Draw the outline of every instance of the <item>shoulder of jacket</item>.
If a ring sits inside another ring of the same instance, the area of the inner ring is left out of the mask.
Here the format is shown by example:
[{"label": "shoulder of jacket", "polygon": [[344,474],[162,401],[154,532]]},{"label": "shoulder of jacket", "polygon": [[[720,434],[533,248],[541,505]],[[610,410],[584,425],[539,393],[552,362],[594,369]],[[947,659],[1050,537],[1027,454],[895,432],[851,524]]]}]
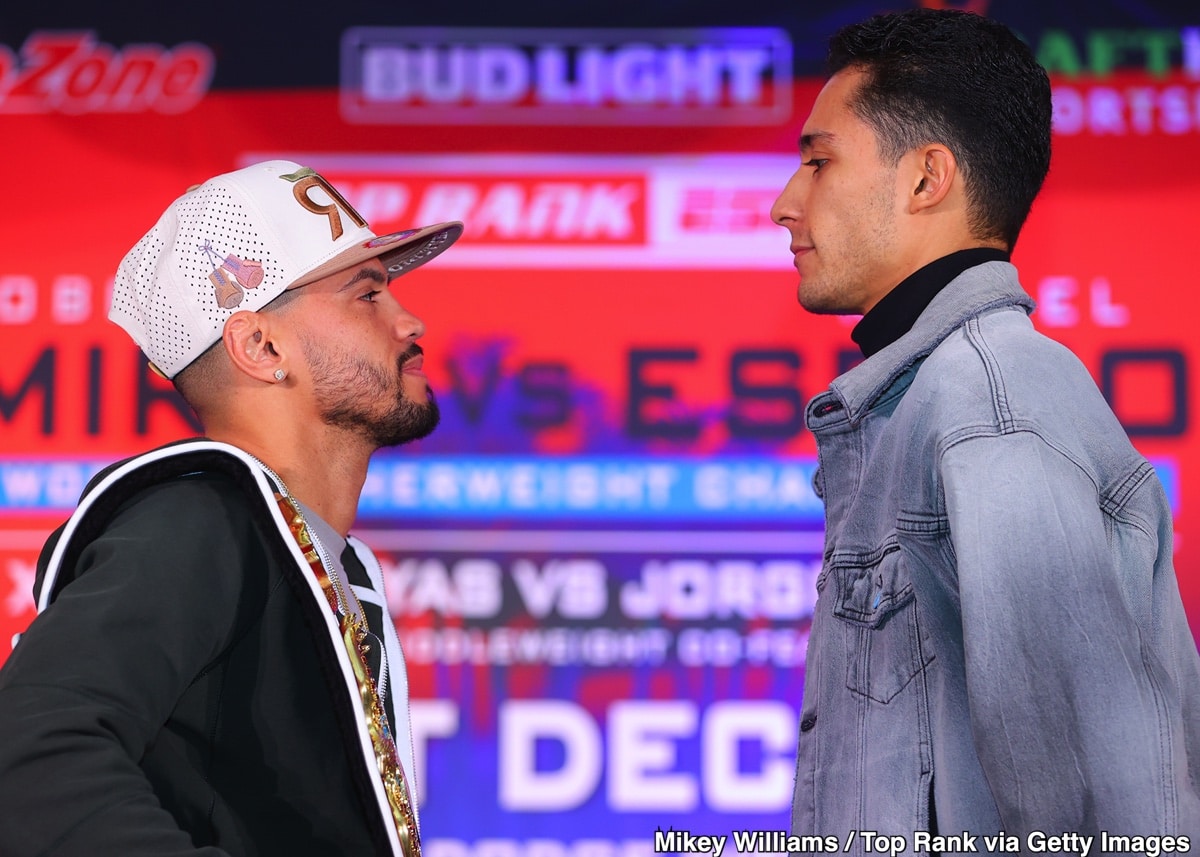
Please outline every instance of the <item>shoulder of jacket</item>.
[{"label": "shoulder of jacket", "polygon": [[171,444],[113,464],[91,480],[71,518],[50,536],[39,557],[34,589],[41,605],[45,579],[57,577],[59,568],[72,568],[83,549],[104,531],[118,515],[138,528],[167,535],[184,529],[211,534],[214,544],[228,542],[229,536],[244,533],[272,513],[269,483],[252,457],[230,445],[199,439]]},{"label": "shoulder of jacket", "polygon": [[981,368],[988,364],[999,369],[1015,368],[1019,370],[1029,363],[1077,359],[1066,347],[1037,330],[1028,316],[1019,305],[993,309],[972,318],[956,328],[937,345],[924,361],[928,364],[973,364]]}]

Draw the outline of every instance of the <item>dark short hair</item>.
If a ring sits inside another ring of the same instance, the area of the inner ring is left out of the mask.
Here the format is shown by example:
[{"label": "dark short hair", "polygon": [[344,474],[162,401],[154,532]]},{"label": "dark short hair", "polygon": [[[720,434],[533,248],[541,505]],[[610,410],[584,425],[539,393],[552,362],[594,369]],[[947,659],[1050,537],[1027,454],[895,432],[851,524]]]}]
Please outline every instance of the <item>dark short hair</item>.
[{"label": "dark short hair", "polygon": [[[205,397],[224,383],[223,373],[226,369],[223,338],[219,338],[172,379],[173,386],[202,422]],[[302,291],[298,288],[286,289],[264,306],[260,311],[271,312],[286,312]]]},{"label": "dark short hair", "polygon": [[1051,141],[1051,93],[1048,77],[1026,44],[1004,25],[972,13],[921,8],[895,14],[879,15],[841,29],[831,39],[827,65],[830,76],[846,69],[864,71],[865,79],[850,106],[875,131],[882,156],[897,162],[903,154],[927,143],[942,142],[952,151],[964,175],[971,230],[981,238],[999,238],[1012,248],[1049,169]]}]

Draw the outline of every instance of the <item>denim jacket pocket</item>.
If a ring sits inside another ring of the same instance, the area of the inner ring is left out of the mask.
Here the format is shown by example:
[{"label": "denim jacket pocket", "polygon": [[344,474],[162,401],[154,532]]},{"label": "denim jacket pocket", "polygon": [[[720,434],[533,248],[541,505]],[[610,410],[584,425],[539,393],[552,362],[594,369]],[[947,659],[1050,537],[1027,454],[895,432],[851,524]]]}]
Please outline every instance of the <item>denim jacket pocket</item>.
[{"label": "denim jacket pocket", "polygon": [[864,555],[833,557],[832,574],[838,585],[833,613],[842,622],[845,634],[847,668],[846,685],[851,691],[881,703],[889,703],[933,659],[922,652],[914,593],[898,544],[892,538],[879,549]]}]

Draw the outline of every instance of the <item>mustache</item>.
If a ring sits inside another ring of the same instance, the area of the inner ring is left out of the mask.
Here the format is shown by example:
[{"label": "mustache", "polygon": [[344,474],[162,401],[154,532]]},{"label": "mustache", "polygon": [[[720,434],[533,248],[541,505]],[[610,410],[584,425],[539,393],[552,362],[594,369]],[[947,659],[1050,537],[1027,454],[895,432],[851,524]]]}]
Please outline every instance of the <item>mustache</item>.
[{"label": "mustache", "polygon": [[415,342],[399,357],[397,365],[399,369],[403,369],[406,364],[415,358],[423,355],[423,349]]}]

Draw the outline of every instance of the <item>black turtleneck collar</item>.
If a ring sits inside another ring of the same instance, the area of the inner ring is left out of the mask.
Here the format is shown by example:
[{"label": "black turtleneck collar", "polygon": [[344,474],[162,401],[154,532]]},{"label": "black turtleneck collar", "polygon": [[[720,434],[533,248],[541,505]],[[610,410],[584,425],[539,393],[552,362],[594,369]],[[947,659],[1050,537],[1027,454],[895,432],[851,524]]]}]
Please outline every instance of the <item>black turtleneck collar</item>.
[{"label": "black turtleneck collar", "polygon": [[955,252],[931,262],[913,273],[880,299],[876,305],[864,315],[851,332],[851,338],[859,347],[866,358],[882,350],[908,332],[938,292],[967,269],[989,261],[1009,261],[1010,253],[992,248],[973,248]]}]

